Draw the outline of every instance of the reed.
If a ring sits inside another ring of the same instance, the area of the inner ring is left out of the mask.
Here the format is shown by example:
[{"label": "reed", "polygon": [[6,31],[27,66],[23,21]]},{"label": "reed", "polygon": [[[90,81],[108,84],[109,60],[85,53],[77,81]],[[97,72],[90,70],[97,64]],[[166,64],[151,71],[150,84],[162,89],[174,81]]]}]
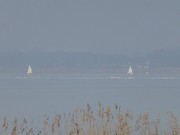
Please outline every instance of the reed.
[{"label": "reed", "polygon": [[43,121],[43,126],[39,125],[35,128],[33,122],[29,122],[26,118],[20,123],[16,118],[13,123],[8,122],[5,116],[2,122],[2,125],[0,129],[0,135],[9,135],[7,134],[16,135],[63,135],[61,134],[70,135],[180,135],[180,126],[178,118],[174,116],[172,112],[168,112],[167,115],[168,120],[167,121],[168,126],[164,130],[159,128],[165,124],[161,123],[159,117],[155,118],[153,121],[148,112],[141,114],[136,114],[138,115],[133,114],[128,110],[125,112],[121,112],[121,108],[116,104],[111,108],[108,106],[104,108],[101,105],[99,101],[97,111],[94,112],[88,103],[86,109],[82,109],[82,110],[77,107],[73,113],[69,114],[60,114],[55,116],[51,121],[49,117],[45,117]]}]

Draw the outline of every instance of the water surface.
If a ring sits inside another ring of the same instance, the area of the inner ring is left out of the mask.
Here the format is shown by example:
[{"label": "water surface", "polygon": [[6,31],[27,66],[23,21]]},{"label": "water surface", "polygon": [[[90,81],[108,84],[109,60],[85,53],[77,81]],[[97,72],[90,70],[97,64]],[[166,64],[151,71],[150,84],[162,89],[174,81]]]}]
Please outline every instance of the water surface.
[{"label": "water surface", "polygon": [[129,77],[125,75],[107,74],[87,74],[80,73],[62,74],[60,73],[56,74],[35,74],[28,76],[25,74],[0,74],[0,116],[3,117],[5,116],[11,119],[16,117],[37,118],[41,117],[45,115],[52,116],[64,112],[73,112],[77,105],[80,108],[85,108],[87,103],[89,103],[92,109],[96,111],[98,104],[99,100],[103,106],[109,105],[112,109],[116,103],[125,111],[128,109],[135,113],[142,113],[147,111],[153,114],[159,113],[164,115],[167,111],[171,111],[176,114],[180,114],[180,110],[179,106],[180,100],[179,96],[180,94],[180,77],[176,75],[148,75],[150,76],[134,75],[133,77]]}]

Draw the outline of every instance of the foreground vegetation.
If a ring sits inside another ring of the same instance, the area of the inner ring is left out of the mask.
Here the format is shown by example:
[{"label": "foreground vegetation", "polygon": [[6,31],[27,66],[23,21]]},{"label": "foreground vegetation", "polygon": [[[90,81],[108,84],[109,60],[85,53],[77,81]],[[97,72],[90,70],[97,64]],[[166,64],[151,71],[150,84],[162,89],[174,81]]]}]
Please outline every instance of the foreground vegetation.
[{"label": "foreground vegetation", "polygon": [[97,111],[93,112],[88,103],[86,110],[82,110],[77,107],[72,114],[64,114],[58,115],[52,120],[46,116],[43,121],[42,125],[38,125],[32,122],[29,122],[25,119],[21,122],[16,119],[14,120],[13,124],[9,123],[5,117],[3,122],[1,122],[2,127],[0,130],[0,135],[10,135],[8,134],[15,135],[65,135],[63,134],[70,135],[180,135],[180,125],[176,117],[172,113],[168,113],[168,127],[162,130],[160,125],[161,125],[160,121],[158,117],[153,121],[149,116],[148,112],[141,114],[134,115],[127,111],[124,113],[122,113],[120,108],[116,105],[110,109],[109,105],[105,108],[101,107],[100,102]]}]

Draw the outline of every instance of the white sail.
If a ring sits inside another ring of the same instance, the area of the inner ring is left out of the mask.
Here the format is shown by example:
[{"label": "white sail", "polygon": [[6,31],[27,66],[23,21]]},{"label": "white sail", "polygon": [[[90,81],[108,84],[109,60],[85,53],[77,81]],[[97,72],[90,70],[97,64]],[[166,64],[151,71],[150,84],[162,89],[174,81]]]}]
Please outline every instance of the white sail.
[{"label": "white sail", "polygon": [[128,72],[128,74],[133,74],[133,71],[130,65]]},{"label": "white sail", "polygon": [[32,69],[30,65],[29,65],[28,69],[27,74],[32,74]]}]

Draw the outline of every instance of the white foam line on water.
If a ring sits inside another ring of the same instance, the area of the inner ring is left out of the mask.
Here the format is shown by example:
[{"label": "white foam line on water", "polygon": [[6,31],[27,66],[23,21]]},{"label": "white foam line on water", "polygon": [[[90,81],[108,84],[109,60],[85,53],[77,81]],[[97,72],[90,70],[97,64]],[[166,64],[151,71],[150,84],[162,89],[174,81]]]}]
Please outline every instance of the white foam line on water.
[{"label": "white foam line on water", "polygon": [[0,79],[39,79],[41,77],[32,77],[18,76],[10,76],[2,77],[1,75]]},{"label": "white foam line on water", "polygon": [[180,78],[172,77],[151,77],[153,78],[148,78],[146,79],[157,80],[173,80],[178,79]]},{"label": "white foam line on water", "polygon": [[108,77],[96,77],[98,78],[94,77],[81,77],[83,78],[79,77],[69,77],[65,78],[57,78],[59,79],[63,79],[61,80],[65,79],[69,80],[67,79],[72,80],[101,80],[108,79]]},{"label": "white foam line on water", "polygon": [[112,79],[127,80],[131,79],[138,80],[179,80],[180,78],[176,77],[122,77],[118,76],[102,77],[48,77],[42,76],[44,77],[36,76],[0,76],[0,79],[51,79],[49,80],[54,79],[69,80],[105,80],[109,79],[114,80]]},{"label": "white foam line on water", "polygon": [[121,77],[111,76],[113,77],[109,77],[109,79],[122,79],[123,80],[132,79],[139,80],[137,79],[142,80],[175,80],[180,79],[180,78],[174,77],[144,77],[142,78],[138,77],[140,78],[136,77]]},{"label": "white foam line on water", "polygon": [[113,77],[109,77],[109,79],[118,79],[122,80],[133,79],[138,79],[134,77],[121,77],[111,76]]}]

